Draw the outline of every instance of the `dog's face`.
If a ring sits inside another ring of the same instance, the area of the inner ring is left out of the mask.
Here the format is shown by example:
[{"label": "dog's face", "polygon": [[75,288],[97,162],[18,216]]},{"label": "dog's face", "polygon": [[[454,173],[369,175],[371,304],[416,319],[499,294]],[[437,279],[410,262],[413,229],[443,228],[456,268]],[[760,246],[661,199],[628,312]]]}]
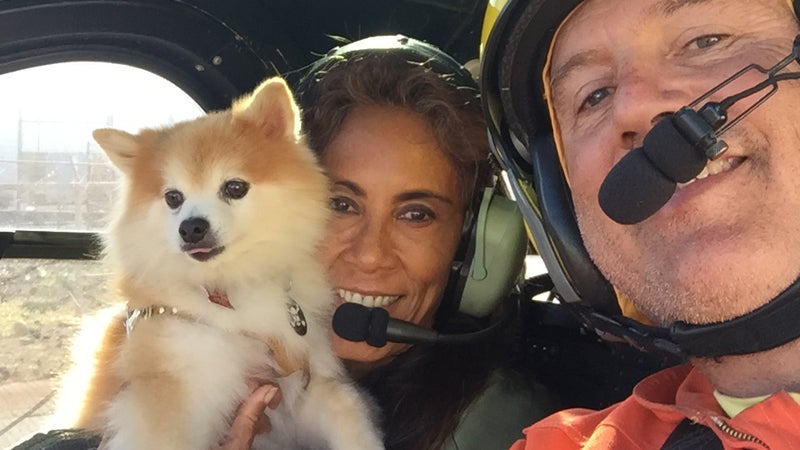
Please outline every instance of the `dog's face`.
[{"label": "dog's face", "polygon": [[231,109],[163,129],[142,131],[138,135],[107,129],[94,131],[95,138],[124,176],[125,192],[121,210],[113,224],[110,234],[110,252],[125,269],[156,276],[207,278],[210,269],[225,276],[262,272],[272,264],[287,265],[297,256],[313,254],[324,230],[327,208],[327,183],[309,149],[304,146],[299,135],[298,112],[287,86],[281,79],[266,80],[253,94],[236,102]]}]

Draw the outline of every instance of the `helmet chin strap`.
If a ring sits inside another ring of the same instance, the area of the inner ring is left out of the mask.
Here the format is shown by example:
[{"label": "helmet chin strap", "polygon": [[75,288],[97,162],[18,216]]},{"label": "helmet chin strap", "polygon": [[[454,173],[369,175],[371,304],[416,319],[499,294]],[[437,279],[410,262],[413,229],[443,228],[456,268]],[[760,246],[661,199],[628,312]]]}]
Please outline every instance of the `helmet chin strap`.
[{"label": "helmet chin strap", "polygon": [[584,323],[601,334],[606,333],[622,338],[635,346],[644,350],[665,353],[682,361],[688,358],[716,358],[724,356],[752,354],[776,348],[800,337],[800,278],[779,295],[764,305],[746,314],[724,321],[701,325],[691,324],[681,321],[674,322],[668,327],[658,327],[648,326],[622,316],[608,316],[593,310],[589,307],[573,303],[566,305],[575,311]]}]

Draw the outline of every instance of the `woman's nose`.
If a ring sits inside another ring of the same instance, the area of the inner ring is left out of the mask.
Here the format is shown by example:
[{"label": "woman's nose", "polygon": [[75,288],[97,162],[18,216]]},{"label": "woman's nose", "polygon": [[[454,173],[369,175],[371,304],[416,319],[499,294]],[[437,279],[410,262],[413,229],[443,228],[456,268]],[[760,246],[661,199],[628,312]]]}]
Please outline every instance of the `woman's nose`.
[{"label": "woman's nose", "polygon": [[391,224],[384,221],[372,219],[366,219],[350,242],[349,254],[352,262],[361,270],[368,272],[373,271],[390,266],[393,255],[391,237]]}]

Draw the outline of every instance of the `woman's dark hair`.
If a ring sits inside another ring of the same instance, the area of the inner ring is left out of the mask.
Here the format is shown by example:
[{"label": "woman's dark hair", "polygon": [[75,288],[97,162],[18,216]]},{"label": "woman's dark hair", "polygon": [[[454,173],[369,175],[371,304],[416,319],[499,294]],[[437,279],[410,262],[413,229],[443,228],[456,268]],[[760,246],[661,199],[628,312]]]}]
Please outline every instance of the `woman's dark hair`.
[{"label": "woman's dark hair", "polygon": [[[398,40],[398,48],[361,48],[351,51],[334,52],[315,65],[298,87],[298,98],[302,111],[302,122],[308,143],[317,154],[322,154],[338,133],[342,125],[353,109],[362,106],[389,106],[403,108],[421,115],[435,137],[439,146],[454,166],[458,175],[464,205],[472,206],[476,189],[490,184],[492,171],[485,123],[482,114],[477,87],[466,70],[435,48],[421,42],[398,36],[382,36],[374,39]],[[425,53],[415,53],[417,49],[424,49]]]},{"label": "woman's dark hair", "polygon": [[466,345],[448,345],[414,346],[386,365],[373,370],[357,382],[380,404],[381,414],[380,426],[384,432],[384,440],[387,450],[439,450],[455,430],[465,410],[486,387],[496,353],[491,341]]}]

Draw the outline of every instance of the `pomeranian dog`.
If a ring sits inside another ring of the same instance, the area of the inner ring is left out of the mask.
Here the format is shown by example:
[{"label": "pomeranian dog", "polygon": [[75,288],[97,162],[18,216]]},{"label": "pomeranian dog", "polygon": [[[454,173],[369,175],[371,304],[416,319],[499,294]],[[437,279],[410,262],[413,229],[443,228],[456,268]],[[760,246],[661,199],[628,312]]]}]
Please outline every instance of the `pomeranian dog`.
[{"label": "pomeranian dog", "polygon": [[328,181],[301,136],[298,109],[284,80],[272,77],[226,110],[162,129],[146,129],[135,135],[112,129],[96,129],[93,136],[123,175],[122,202],[108,232],[107,255],[117,279],[117,287],[128,306],[124,327],[118,321],[106,331],[98,367],[81,411],[80,427],[101,424],[105,449],[209,450],[223,441],[240,402],[250,393],[253,380],[278,384],[283,399],[277,409],[269,412],[272,429],[266,436],[257,436],[253,449],[329,448],[334,450],[383,449],[371,402],[347,380],[342,364],[331,350],[329,339],[332,292],[315,254],[328,218]]}]

